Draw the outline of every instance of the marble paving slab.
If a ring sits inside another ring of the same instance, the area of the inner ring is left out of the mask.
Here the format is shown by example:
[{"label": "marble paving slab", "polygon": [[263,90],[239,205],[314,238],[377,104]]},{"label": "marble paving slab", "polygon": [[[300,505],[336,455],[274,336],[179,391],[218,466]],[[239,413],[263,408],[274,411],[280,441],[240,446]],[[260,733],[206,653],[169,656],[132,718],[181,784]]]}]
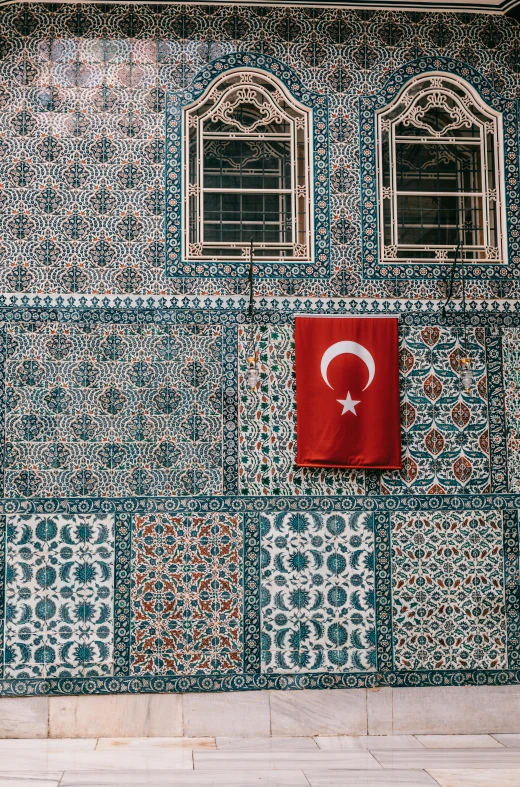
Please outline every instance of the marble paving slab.
[{"label": "marble paving slab", "polygon": [[98,771],[88,773],[68,771],[64,775],[59,787],[154,787],[158,785],[172,787],[308,787],[309,783],[302,771],[264,770],[256,772],[235,770],[231,771],[221,771],[217,773],[200,771],[184,771],[169,770],[149,772],[141,771],[121,771],[117,773],[109,773]]},{"label": "marble paving slab", "polygon": [[151,738],[100,738],[97,742],[96,751],[113,751],[118,750],[133,751],[182,749],[216,749],[215,738],[181,738],[153,737]]},{"label": "marble paving slab", "polygon": [[422,749],[423,745],[412,735],[400,735],[392,736],[377,735],[373,736],[336,736],[332,737],[324,736],[315,737],[316,742],[320,749],[325,751],[344,750],[399,749],[411,748],[414,749]]},{"label": "marble paving slab", "polygon": [[470,748],[499,748],[503,745],[499,741],[490,735],[417,735],[416,738],[425,748],[455,748],[459,749]]},{"label": "marble paving slab", "polygon": [[439,787],[436,781],[424,771],[370,771],[330,770],[314,771],[305,769],[304,773],[308,780],[311,787]]},{"label": "marble paving slab", "polygon": [[329,752],[319,751],[313,752],[242,752],[238,753],[228,752],[193,752],[195,770],[225,770],[229,771],[238,770],[298,770],[327,768],[328,769],[379,769],[380,765],[368,751]]},{"label": "marble paving slab", "polygon": [[433,749],[411,750],[373,750],[371,753],[384,768],[403,769],[444,769],[448,770],[471,769],[520,769],[520,750],[504,748],[498,749]]},{"label": "marble paving slab", "polygon": [[520,734],[516,733],[512,733],[508,734],[493,734],[492,738],[494,738],[500,743],[504,746],[509,747],[520,747]]},{"label": "marble paving slab", "polygon": [[61,772],[46,773],[26,772],[21,772],[14,774],[4,773],[0,772],[0,787],[58,787],[62,774]]},{"label": "marble paving slab", "polygon": [[319,743],[310,737],[299,737],[291,738],[287,737],[259,738],[242,738],[216,737],[216,743],[218,751],[236,752],[240,752],[244,751],[251,752],[280,751],[284,752],[305,751],[317,751]]},{"label": "marble paving slab", "polygon": [[26,771],[43,772],[72,770],[77,771],[113,771],[118,772],[122,770],[159,770],[193,768],[192,750],[179,749],[175,751],[93,751],[89,752],[79,751],[69,751],[31,752],[27,750],[10,751],[1,757],[0,772],[13,773]]},{"label": "marble paving slab", "polygon": [[69,738],[61,738],[57,739],[45,738],[30,739],[26,738],[21,739],[15,738],[0,739],[0,757],[5,750],[18,750],[25,749],[41,752],[57,750],[82,751],[93,751],[96,747],[97,740],[94,738],[87,739]]},{"label": "marble paving slab", "polygon": [[491,769],[481,770],[469,769],[461,770],[457,769],[455,770],[429,770],[429,772],[441,787],[519,787],[520,783],[520,769]]}]

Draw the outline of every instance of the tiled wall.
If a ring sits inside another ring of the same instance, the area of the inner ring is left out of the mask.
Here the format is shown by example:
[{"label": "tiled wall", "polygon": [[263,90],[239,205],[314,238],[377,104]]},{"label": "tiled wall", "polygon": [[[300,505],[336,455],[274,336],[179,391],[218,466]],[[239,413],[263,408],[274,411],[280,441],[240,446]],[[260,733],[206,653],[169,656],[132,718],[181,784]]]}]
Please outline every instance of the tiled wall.
[{"label": "tiled wall", "polygon": [[[443,287],[416,268],[405,282],[364,277],[361,241],[359,96],[380,93],[388,77],[410,62],[462,72],[492,101],[499,95],[515,113],[520,80],[520,37],[513,22],[484,15],[180,6],[15,5],[3,6],[0,21],[0,306],[0,693],[6,695],[271,690],[519,682],[518,513],[519,323],[515,305],[502,299],[518,295],[516,267],[469,276],[467,346],[474,361],[476,385],[462,392],[457,372],[462,333],[434,302]],[[164,203],[164,176],[178,165],[165,112],[220,69],[247,58],[249,52],[325,108],[330,157],[330,269],[327,276],[257,278],[254,334],[261,368],[260,385],[253,393],[245,384],[247,281],[236,276],[180,276],[166,266],[164,226],[174,206]],[[340,313],[351,311],[400,313],[400,368],[403,469],[398,472],[295,468],[296,423],[293,320],[295,312]]]}]

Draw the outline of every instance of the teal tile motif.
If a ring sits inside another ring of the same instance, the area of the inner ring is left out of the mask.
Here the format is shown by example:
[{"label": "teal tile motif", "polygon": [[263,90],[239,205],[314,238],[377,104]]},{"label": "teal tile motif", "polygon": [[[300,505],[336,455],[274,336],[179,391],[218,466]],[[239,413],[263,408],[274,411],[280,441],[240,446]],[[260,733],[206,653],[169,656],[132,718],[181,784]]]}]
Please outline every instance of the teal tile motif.
[{"label": "teal tile motif", "polygon": [[502,515],[498,511],[473,511],[464,512],[398,512],[391,514],[394,669],[399,670],[453,670],[476,669],[500,670],[507,667],[507,647],[505,603],[503,534]]},{"label": "teal tile motif", "polygon": [[242,673],[244,666],[244,640],[243,636],[244,594],[242,572],[244,542],[242,516],[216,513],[201,516],[160,514],[136,516],[134,520],[133,539],[131,606],[132,610],[131,661],[130,674],[135,675],[173,675]]},{"label": "teal tile motif", "polygon": [[294,325],[275,326],[263,325],[257,328],[255,334],[255,344],[259,357],[261,378],[259,388],[251,392],[245,382],[246,359],[250,354],[250,331],[246,328],[239,328],[239,408],[239,493],[243,495],[322,495],[363,494],[365,486],[363,470],[344,471],[340,469],[299,467],[295,466],[296,450],[296,412],[294,358]]},{"label": "teal tile motif", "polygon": [[509,491],[517,494],[520,490],[520,328],[506,328],[503,332],[502,338],[503,346],[504,392],[507,442]]},{"label": "teal tile motif", "polygon": [[222,330],[220,326],[124,326],[92,324],[82,328],[72,325],[40,326],[36,331],[13,325],[7,329],[6,342],[7,351],[5,405],[5,494],[12,497],[51,496],[185,495],[223,492],[222,448]]},{"label": "teal tile motif", "polygon": [[374,563],[374,531],[372,515],[364,513],[264,513],[260,518],[262,553],[261,584],[262,670],[266,673],[355,672],[376,670]]},{"label": "teal tile motif", "polygon": [[113,674],[113,647],[114,625],[113,602],[114,570],[114,516],[110,515],[14,514],[7,517],[7,549],[6,560],[4,677],[13,679],[49,677],[93,677]]},{"label": "teal tile motif", "polygon": [[388,471],[381,474],[380,489],[383,494],[442,494],[487,492],[491,491],[489,444],[488,401],[484,329],[468,329],[468,351],[472,357],[476,384],[468,394],[462,388],[458,371],[458,360],[461,354],[462,330],[432,326],[419,328],[401,327],[400,362],[400,381],[403,467],[401,471]]}]

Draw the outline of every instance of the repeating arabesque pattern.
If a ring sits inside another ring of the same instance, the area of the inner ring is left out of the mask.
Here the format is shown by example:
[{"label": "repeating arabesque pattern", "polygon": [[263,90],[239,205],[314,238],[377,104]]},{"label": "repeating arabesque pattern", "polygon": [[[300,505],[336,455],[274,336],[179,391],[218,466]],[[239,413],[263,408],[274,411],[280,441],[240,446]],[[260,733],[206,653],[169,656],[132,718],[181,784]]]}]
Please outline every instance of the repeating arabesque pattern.
[{"label": "repeating arabesque pattern", "polygon": [[451,512],[449,516],[434,511],[421,513],[403,512],[391,514],[391,534],[393,549],[392,574],[394,660],[396,669],[411,670],[504,669],[507,665],[507,657],[502,516],[497,512],[474,511],[470,512]]},{"label": "repeating arabesque pattern", "polygon": [[[470,329],[464,338],[464,331],[431,326],[420,330],[404,328],[401,332],[400,363],[401,421],[402,425],[403,467],[401,471],[388,471],[381,474],[381,491],[386,494],[405,494],[408,490],[416,493],[443,494],[457,492],[490,492],[490,469],[485,336],[484,329]],[[468,394],[462,387],[458,371],[460,357],[467,352],[472,358],[476,383]]]},{"label": "repeating arabesque pattern", "polygon": [[[0,235],[0,292],[119,294],[232,293],[246,289],[246,282],[217,277],[201,280],[166,276],[164,240],[164,114],[169,95],[193,91],[196,77],[221,58],[236,52],[275,58],[309,91],[327,98],[331,170],[330,214],[331,278],[318,280],[307,277],[258,282],[257,289],[264,294],[336,295],[429,297],[440,293],[439,283],[421,280],[423,273],[415,268],[405,282],[367,282],[362,279],[360,184],[359,97],[379,93],[393,72],[420,58],[439,58],[476,68],[489,88],[516,102],[520,69],[520,44],[516,24],[503,17],[489,15],[324,9],[306,10],[273,7],[162,6],[63,4],[14,4],[3,8],[0,23]],[[487,271],[470,285],[474,295],[518,295],[518,280],[512,268],[501,282],[486,283]]]},{"label": "repeating arabesque pattern", "polygon": [[219,326],[145,327],[91,324],[87,327],[53,325],[32,330],[16,325],[6,330],[5,461],[5,494],[9,496],[172,495],[222,492],[222,331]]},{"label": "repeating arabesque pattern", "polygon": [[7,517],[7,541],[6,560],[4,677],[16,679],[46,677],[89,677],[113,674],[113,647],[114,625],[113,599],[114,577],[114,515],[30,515],[16,514]]},{"label": "repeating arabesque pattern", "polygon": [[239,673],[244,671],[244,642],[243,637],[244,593],[242,576],[244,543],[242,518],[238,515],[216,513],[204,516],[148,515],[136,516],[134,525],[132,571],[133,579],[132,597],[131,675],[145,675]]},{"label": "repeating arabesque pattern", "polygon": [[262,667],[264,672],[331,672],[376,670],[376,656],[374,562],[374,537],[372,516],[363,513],[333,514],[325,515],[314,513],[263,514],[260,519],[262,542],[261,597],[262,653]]}]

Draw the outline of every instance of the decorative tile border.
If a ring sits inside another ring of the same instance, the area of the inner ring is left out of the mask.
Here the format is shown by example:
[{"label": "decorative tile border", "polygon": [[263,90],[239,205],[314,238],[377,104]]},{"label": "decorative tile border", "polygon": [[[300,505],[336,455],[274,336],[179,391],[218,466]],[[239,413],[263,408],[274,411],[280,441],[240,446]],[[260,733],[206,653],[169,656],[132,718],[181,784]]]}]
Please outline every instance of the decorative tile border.
[{"label": "decorative tile border", "polygon": [[115,530],[114,593],[114,675],[119,676],[130,675],[130,651],[131,617],[129,612],[131,600],[131,582],[132,572],[131,561],[132,539],[132,515],[125,512],[119,512],[115,518],[114,526]]},{"label": "decorative tile border", "polygon": [[491,477],[491,489],[496,492],[508,492],[507,437],[505,407],[505,393],[502,346],[502,335],[496,327],[486,328],[485,342],[487,377],[489,441]]},{"label": "decorative tile border", "polygon": [[433,71],[439,71],[458,75],[470,83],[488,105],[502,113],[506,195],[506,216],[509,244],[509,256],[508,265],[482,265],[466,266],[466,279],[512,279],[514,270],[520,262],[520,244],[518,240],[519,210],[517,185],[519,174],[518,145],[518,100],[500,96],[485,77],[470,65],[461,62],[452,57],[425,56],[409,62],[394,72],[386,82],[382,90],[374,95],[359,97],[360,134],[362,239],[363,272],[367,279],[444,279],[449,273],[450,265],[440,265],[400,262],[393,264],[379,262],[377,205],[378,201],[376,170],[376,111],[388,105],[410,78]]},{"label": "decorative tile border", "polygon": [[520,559],[519,536],[519,516],[518,511],[503,511],[504,578],[506,613],[508,658],[508,668],[515,669],[520,669],[520,576],[519,563]]},{"label": "decorative tile border", "polygon": [[330,275],[330,188],[329,163],[328,96],[315,93],[305,87],[291,67],[268,55],[251,52],[235,52],[211,61],[193,80],[191,88],[168,94],[166,101],[166,215],[165,219],[166,241],[166,273],[170,277],[223,278],[247,277],[247,261],[218,260],[210,261],[202,259],[196,262],[183,260],[181,256],[182,213],[184,209],[180,196],[182,192],[182,114],[183,106],[190,104],[202,95],[214,79],[229,70],[239,68],[254,68],[268,72],[282,81],[294,98],[312,110],[312,130],[313,168],[311,179],[314,183],[314,213],[312,224],[314,247],[314,262],[276,262],[257,265],[257,278],[324,278]]}]

